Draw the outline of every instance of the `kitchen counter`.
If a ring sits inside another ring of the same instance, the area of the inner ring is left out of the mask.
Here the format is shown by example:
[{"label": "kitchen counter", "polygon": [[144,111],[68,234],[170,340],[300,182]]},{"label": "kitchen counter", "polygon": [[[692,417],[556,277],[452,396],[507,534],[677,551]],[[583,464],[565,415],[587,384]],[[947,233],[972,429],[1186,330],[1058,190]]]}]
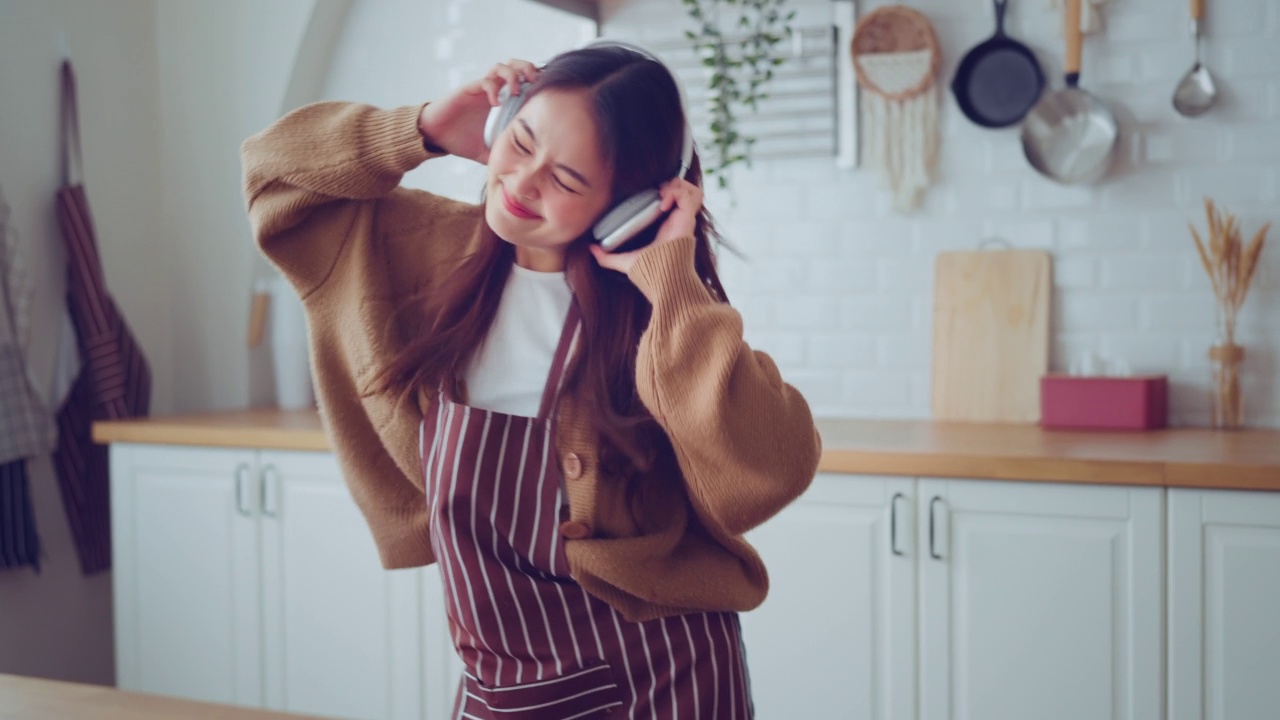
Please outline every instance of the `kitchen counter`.
[{"label": "kitchen counter", "polygon": [[[1262,429],[1231,431],[1185,428],[1140,432],[1096,432],[1045,430],[1037,426],[934,422],[926,420],[818,420],[825,450],[819,468],[821,472],[1116,484],[1280,491],[1280,430]],[[119,442],[293,450],[329,450],[329,446],[316,411],[245,410],[95,423],[92,436],[99,443]]]},{"label": "kitchen counter", "polygon": [[57,681],[12,675],[0,674],[0,720],[66,720],[83,718],[97,720],[215,720],[318,720],[317,716],[281,713],[122,691],[113,687]]}]

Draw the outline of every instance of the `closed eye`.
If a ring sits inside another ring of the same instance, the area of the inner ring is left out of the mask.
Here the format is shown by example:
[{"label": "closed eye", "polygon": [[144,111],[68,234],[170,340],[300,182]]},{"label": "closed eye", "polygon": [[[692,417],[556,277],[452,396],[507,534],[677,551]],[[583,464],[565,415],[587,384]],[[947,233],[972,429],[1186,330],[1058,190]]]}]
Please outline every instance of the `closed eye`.
[{"label": "closed eye", "polygon": [[[555,167],[575,179],[576,182],[589,189],[593,186],[582,174],[571,167],[562,163],[556,163]],[[529,124],[522,118],[516,118],[516,121],[528,136],[530,144],[537,146],[537,138]],[[557,178],[556,182],[567,190],[576,194],[581,194]],[[524,152],[528,153],[527,149],[515,139],[513,133],[513,140]]]},{"label": "closed eye", "polygon": [[553,174],[552,177],[555,183],[564,190],[571,193],[576,194],[580,194],[579,192],[570,187]]},{"label": "closed eye", "polygon": [[[565,191],[580,195],[581,193],[569,186],[553,173],[552,178],[556,185]],[[531,152],[516,136],[513,132],[511,136],[513,143],[522,155],[531,155]]]}]

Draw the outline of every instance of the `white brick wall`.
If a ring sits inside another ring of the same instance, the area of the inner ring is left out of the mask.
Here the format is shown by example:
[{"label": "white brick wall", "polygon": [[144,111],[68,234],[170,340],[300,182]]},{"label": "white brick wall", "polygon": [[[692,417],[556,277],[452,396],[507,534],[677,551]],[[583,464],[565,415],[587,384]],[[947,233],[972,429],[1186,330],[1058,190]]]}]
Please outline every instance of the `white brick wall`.
[{"label": "white brick wall", "polygon": [[[1106,30],[1087,39],[1081,84],[1112,105],[1126,133],[1118,175],[1094,187],[1058,187],[1032,172],[1022,155],[1016,130],[985,131],[965,121],[945,87],[963,52],[990,35],[994,23],[989,0],[914,0],[911,4],[933,18],[943,47],[943,145],[938,178],[922,210],[909,217],[897,216],[866,170],[842,171],[826,160],[762,161],[734,177],[735,197],[711,190],[708,202],[729,239],[749,257],[724,256],[726,289],[745,316],[749,341],[770,353],[823,416],[928,417],[932,266],[938,251],[976,247],[983,238],[1000,236],[1016,246],[1050,249],[1055,261],[1052,367],[1065,370],[1072,358],[1087,350],[1125,358],[1135,372],[1167,372],[1171,377],[1173,423],[1196,425],[1208,422],[1209,368],[1205,353],[1213,340],[1212,301],[1187,228],[1189,220],[1203,230],[1201,198],[1208,193],[1239,216],[1248,237],[1266,220],[1278,223],[1242,318],[1242,340],[1248,349],[1244,382],[1249,424],[1280,427],[1280,157],[1280,0],[1239,0],[1210,4],[1203,56],[1220,84],[1223,105],[1199,120],[1181,119],[1170,107],[1172,88],[1193,59],[1183,1],[1115,0],[1105,4]],[[605,0],[605,35],[643,40],[671,38],[685,18],[678,0]],[[1038,51],[1053,89],[1063,82],[1058,20],[1048,0],[1011,2],[1008,30]],[[801,24],[829,23],[829,0],[793,0]],[[863,12],[884,2],[859,0]]]}]

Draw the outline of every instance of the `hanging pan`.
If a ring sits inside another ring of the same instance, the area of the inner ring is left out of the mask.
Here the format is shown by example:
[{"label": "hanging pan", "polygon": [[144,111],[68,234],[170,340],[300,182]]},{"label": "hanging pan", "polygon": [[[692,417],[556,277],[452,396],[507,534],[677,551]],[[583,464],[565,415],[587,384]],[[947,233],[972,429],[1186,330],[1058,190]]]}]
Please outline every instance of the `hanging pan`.
[{"label": "hanging pan", "polygon": [[1066,0],[1065,29],[1067,44],[1065,88],[1045,96],[1035,105],[1024,120],[1021,129],[1021,139],[1025,155],[1032,166],[1043,175],[1062,184],[1091,183],[1102,178],[1109,169],[1117,147],[1119,134],[1117,121],[1108,107],[1096,97],[1078,87],[1081,64],[1082,38],[1080,23],[1082,0]]},{"label": "hanging pan", "polygon": [[951,90],[961,110],[972,122],[987,128],[1003,128],[1019,123],[1040,98],[1045,84],[1045,77],[1033,52],[1025,45],[1009,37],[1004,31],[1004,21],[1008,0],[994,0],[996,23],[995,34],[969,51],[959,65],[951,83]]}]

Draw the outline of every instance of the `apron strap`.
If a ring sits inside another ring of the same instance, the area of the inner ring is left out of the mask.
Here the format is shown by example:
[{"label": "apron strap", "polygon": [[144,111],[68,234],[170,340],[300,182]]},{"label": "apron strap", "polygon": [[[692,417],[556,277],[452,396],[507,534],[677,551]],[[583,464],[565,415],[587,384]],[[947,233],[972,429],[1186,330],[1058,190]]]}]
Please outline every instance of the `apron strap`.
[{"label": "apron strap", "polygon": [[553,361],[545,387],[538,414],[538,419],[546,419],[550,417],[560,393],[565,377],[569,355],[578,337],[581,324],[581,310],[575,298],[571,303],[557,348],[553,357]]},{"label": "apron strap", "polygon": [[80,183],[83,175],[82,158],[75,77],[70,61],[65,59],[61,64],[60,95],[60,124],[59,133],[61,177],[63,188]]}]

